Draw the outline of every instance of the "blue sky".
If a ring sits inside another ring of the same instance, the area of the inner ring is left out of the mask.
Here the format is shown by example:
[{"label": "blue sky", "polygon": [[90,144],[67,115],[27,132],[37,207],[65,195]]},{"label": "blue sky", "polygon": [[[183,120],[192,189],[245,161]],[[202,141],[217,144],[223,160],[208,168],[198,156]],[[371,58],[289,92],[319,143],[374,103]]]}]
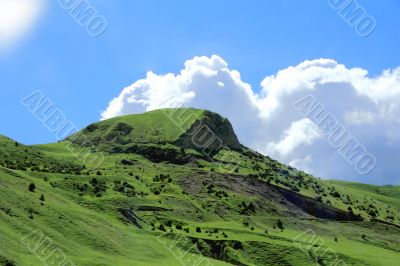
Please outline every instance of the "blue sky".
[{"label": "blue sky", "polygon": [[291,0],[269,1],[158,1],[151,0],[141,1],[122,0],[118,1],[92,0],[88,1],[109,21],[106,31],[98,37],[91,37],[57,1],[45,1],[45,6],[35,22],[19,39],[0,51],[0,83],[1,89],[0,107],[3,114],[0,118],[0,133],[27,144],[54,142],[55,137],[20,104],[20,99],[35,90],[40,90],[80,128],[99,119],[102,111],[106,109],[111,99],[119,95],[122,89],[140,79],[145,78],[148,71],[160,74],[171,72],[178,73],[183,67],[185,61],[197,56],[218,55],[228,63],[230,69],[240,70],[242,80],[250,84],[255,94],[261,90],[260,82],[267,76],[276,74],[280,70],[297,65],[306,60],[330,58],[349,68],[359,67],[368,71],[370,76],[380,75],[383,70],[400,66],[400,19],[399,14],[400,2],[396,0],[377,1],[358,0],[358,3],[378,22],[375,31],[367,37],[362,37],[325,1],[317,0],[303,1]]}]

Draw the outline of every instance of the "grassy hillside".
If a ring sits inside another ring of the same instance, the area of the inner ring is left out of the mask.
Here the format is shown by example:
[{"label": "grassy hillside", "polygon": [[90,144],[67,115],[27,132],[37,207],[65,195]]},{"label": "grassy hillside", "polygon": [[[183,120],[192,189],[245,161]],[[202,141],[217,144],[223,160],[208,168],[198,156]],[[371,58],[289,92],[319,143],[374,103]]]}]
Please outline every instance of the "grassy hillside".
[{"label": "grassy hillside", "polygon": [[80,173],[84,168],[83,164],[78,162],[75,163],[71,161],[64,160],[60,160],[53,156],[47,156],[37,149],[23,145],[15,141],[4,136],[0,135],[0,165],[7,168],[12,169],[28,170],[46,172]]},{"label": "grassy hillside", "polygon": [[344,187],[349,191],[351,191],[355,194],[367,195],[372,198],[378,201],[385,202],[392,206],[400,208],[400,186],[389,186],[391,185],[383,186],[377,186],[365,184],[351,182],[341,181],[331,181],[334,183]]},{"label": "grassy hillside", "polygon": [[[171,113],[185,115],[185,127],[173,128],[177,125],[160,111],[112,119],[91,125],[77,135],[59,143],[27,147],[5,138],[0,142],[0,160],[14,158],[15,168],[3,163],[0,171],[0,265],[43,265],[44,255],[49,254],[43,246],[37,245],[38,233],[51,239],[51,250],[59,249],[73,265],[181,265],[206,265],[311,265],[397,265],[400,258],[400,211],[398,187],[380,187],[335,181],[323,181],[243,147],[235,146],[235,136],[230,130],[228,122],[205,111],[186,109]],[[188,144],[188,133],[201,120],[216,131],[224,140],[224,144],[210,156]],[[72,144],[75,152],[101,154],[106,158],[97,169],[92,169],[93,165],[84,165],[70,150]],[[76,172],[67,171],[48,165],[82,165]],[[27,167],[21,151],[29,150],[28,160],[39,167]],[[133,145],[145,145],[146,149],[126,150]],[[57,265],[58,261],[53,256],[47,261],[47,265]],[[190,159],[172,160],[176,155]],[[85,144],[84,139],[89,140],[94,147]],[[114,148],[123,145],[123,150]],[[171,155],[171,149],[178,152]]]},{"label": "grassy hillside", "polygon": [[94,151],[102,151],[114,153],[138,153],[146,155],[153,160],[157,153],[161,153],[160,146],[164,150],[169,150],[168,157],[175,157],[178,155],[173,151],[176,146],[185,148],[191,151],[203,152],[203,147],[208,143],[202,143],[204,139],[208,140],[210,134],[214,135],[219,138],[208,147],[214,154],[220,150],[223,146],[234,149],[239,150],[241,146],[228,120],[216,114],[209,111],[194,109],[161,109],[138,115],[131,115],[114,118],[90,125],[81,131],[67,139],[69,141],[77,145],[91,148]]},{"label": "grassy hillside", "polygon": [[121,143],[157,143],[157,144],[176,141],[182,133],[188,130],[193,123],[204,116],[205,112],[204,110],[191,109],[190,112],[182,112],[177,109],[164,109],[153,111],[138,115],[130,115],[113,118],[97,123],[92,124],[85,128],[72,139],[75,142],[84,142],[80,137],[91,140],[91,142],[96,143],[101,140],[109,142],[114,141]]}]

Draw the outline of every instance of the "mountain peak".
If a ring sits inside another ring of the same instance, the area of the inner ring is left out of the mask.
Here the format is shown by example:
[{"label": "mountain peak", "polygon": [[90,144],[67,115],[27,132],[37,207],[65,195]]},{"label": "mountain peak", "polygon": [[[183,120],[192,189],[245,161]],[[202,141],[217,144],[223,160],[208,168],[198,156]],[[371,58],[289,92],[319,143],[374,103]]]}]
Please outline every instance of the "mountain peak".
[{"label": "mountain peak", "polygon": [[75,144],[83,146],[90,147],[95,150],[120,153],[120,152],[126,152],[139,145],[170,145],[182,148],[195,150],[201,153],[209,153],[214,154],[223,148],[236,150],[240,150],[241,146],[229,120],[216,113],[206,110],[187,108],[169,108],[165,109],[160,109],[140,114],[127,115],[113,118],[95,123],[88,126],[76,134],[66,139]]}]

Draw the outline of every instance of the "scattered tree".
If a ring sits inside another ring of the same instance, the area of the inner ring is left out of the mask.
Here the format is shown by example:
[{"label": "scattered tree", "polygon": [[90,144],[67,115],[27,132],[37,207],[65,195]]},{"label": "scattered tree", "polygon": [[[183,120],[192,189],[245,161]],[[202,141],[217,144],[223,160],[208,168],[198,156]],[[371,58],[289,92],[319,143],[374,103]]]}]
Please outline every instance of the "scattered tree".
[{"label": "scattered tree", "polygon": [[166,230],[163,224],[160,224],[159,229],[160,230],[165,232]]},{"label": "scattered tree", "polygon": [[182,230],[182,226],[178,224],[178,225],[175,226],[177,230]]},{"label": "scattered tree", "polygon": [[283,222],[279,219],[277,222],[277,227],[281,230],[283,231],[284,229]]},{"label": "scattered tree", "polygon": [[36,187],[34,183],[30,183],[29,188],[28,188],[30,192],[35,192]]}]

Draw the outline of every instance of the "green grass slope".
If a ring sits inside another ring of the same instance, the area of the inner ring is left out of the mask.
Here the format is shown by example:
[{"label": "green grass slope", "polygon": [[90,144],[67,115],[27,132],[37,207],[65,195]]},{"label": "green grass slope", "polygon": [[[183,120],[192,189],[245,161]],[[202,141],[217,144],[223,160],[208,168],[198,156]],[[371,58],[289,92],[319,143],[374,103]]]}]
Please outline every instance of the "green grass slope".
[{"label": "green grass slope", "polygon": [[4,136],[0,135],[0,166],[2,166],[11,169],[17,169],[50,172],[79,173],[84,169],[82,163],[69,161],[60,159],[50,155],[46,155],[37,149],[33,147],[29,147],[21,144],[11,139]]},{"label": "green grass slope", "polygon": [[91,143],[97,144],[103,142],[113,142],[122,144],[129,143],[151,143],[156,144],[171,143],[177,140],[185,132],[189,129],[191,125],[204,116],[206,111],[195,109],[186,109],[189,111],[182,111],[182,109],[161,109],[137,115],[129,115],[117,117],[89,125],[75,136],[70,138],[73,142],[84,145],[86,140],[90,140]]},{"label": "green grass slope", "polygon": [[241,147],[229,121],[215,113],[209,111],[194,109],[170,109],[162,109],[149,112],[139,115],[131,115],[118,117],[92,124],[66,139],[74,144],[91,148],[97,151],[103,151],[116,153],[145,152],[146,148],[153,148],[160,145],[165,148],[174,148],[178,147],[196,150],[201,152],[206,143],[202,143],[203,140],[213,137],[215,141],[206,147],[215,153],[225,146],[239,151]]},{"label": "green grass slope", "polygon": [[[323,181],[243,147],[234,151],[226,145],[210,158],[186,146],[188,142],[178,142],[200,120],[217,129],[222,128],[219,134],[229,134],[230,130],[221,118],[203,119],[209,115],[202,110],[186,109],[181,111],[191,118],[191,112],[201,117],[190,121],[183,131],[174,129],[159,111],[100,122],[89,131],[89,139],[105,139],[121,121],[134,129],[114,142],[98,143],[95,148],[68,141],[30,147],[18,146],[39,154],[40,162],[46,165],[54,161],[76,165],[83,165],[75,154],[71,153],[71,144],[75,151],[94,155],[101,154],[106,158],[95,170],[89,162],[77,172],[66,172],[57,168],[33,167],[18,168],[26,160],[21,156],[15,156],[17,168],[0,167],[0,265],[43,265],[43,260],[49,265],[57,265],[61,262],[51,255],[46,262],[45,256],[51,250],[61,250],[70,265],[312,265],[397,265],[400,258],[400,210],[397,187],[379,187],[335,181]],[[154,153],[106,151],[97,145],[126,145],[145,140],[142,144],[155,146],[160,160],[154,160]],[[183,157],[193,155],[190,160],[175,162],[162,151],[176,148]],[[9,154],[19,153],[14,141],[6,139]],[[48,238],[51,244],[41,245],[39,233]],[[167,132],[155,134],[157,127]],[[36,186],[33,191],[28,191],[32,183]],[[123,144],[123,138],[131,139]]]}]

